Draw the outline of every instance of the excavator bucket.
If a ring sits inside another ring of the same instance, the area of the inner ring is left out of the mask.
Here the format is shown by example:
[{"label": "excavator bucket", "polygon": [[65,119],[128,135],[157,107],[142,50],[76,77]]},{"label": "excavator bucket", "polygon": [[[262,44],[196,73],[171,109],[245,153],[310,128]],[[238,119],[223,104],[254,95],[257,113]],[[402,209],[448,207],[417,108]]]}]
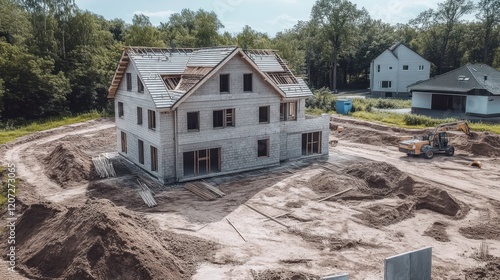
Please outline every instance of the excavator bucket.
[{"label": "excavator bucket", "polygon": [[480,168],[482,167],[482,163],[479,161],[475,161],[469,164],[469,166],[473,167],[472,166]]}]

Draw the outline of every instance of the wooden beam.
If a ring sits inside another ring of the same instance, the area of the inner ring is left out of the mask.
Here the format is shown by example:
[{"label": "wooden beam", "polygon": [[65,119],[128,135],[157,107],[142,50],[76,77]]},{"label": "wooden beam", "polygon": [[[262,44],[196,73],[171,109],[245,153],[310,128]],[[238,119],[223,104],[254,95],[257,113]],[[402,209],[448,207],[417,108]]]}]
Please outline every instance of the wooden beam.
[{"label": "wooden beam", "polygon": [[354,188],[349,188],[349,189],[342,191],[332,195],[328,196],[317,201],[317,202],[321,202],[329,199],[333,197],[338,196],[344,193],[351,191]]},{"label": "wooden beam", "polygon": [[248,204],[244,204],[248,207],[258,213],[266,217],[283,226],[287,228],[289,228],[289,226],[279,221],[273,217],[267,214],[262,212],[254,207]]},{"label": "wooden beam", "polygon": [[232,223],[227,217],[226,219],[227,221],[239,235],[246,243],[247,241],[243,236]]}]

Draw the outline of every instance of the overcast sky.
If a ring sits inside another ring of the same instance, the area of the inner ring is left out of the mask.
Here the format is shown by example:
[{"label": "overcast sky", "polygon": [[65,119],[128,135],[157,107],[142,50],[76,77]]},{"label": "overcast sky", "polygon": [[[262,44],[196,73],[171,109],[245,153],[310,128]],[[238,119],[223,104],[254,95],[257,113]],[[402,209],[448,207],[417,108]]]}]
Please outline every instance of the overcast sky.
[{"label": "overcast sky", "polygon": [[[81,8],[103,16],[107,19],[122,18],[126,23],[131,23],[133,15],[141,13],[148,16],[153,25],[168,21],[169,15],[180,12],[184,8],[195,10],[202,9],[215,12],[225,27],[223,31],[234,33],[240,32],[245,25],[249,25],[254,29],[272,36],[278,32],[292,27],[300,20],[309,20],[312,7],[317,0],[211,0],[205,1],[197,0],[149,0],[141,1],[119,0],[76,0],[77,5]],[[437,3],[445,1],[425,0],[351,0],[358,8],[365,7],[373,18],[392,24],[401,23],[406,23],[421,12],[430,8],[437,8]],[[473,15],[468,17],[473,20]]]}]

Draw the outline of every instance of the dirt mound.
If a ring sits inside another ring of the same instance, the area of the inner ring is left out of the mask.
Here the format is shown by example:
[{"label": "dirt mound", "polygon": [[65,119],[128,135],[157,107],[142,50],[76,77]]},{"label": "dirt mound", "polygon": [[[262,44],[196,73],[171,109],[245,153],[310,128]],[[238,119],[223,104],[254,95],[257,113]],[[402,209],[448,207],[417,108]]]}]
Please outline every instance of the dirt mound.
[{"label": "dirt mound", "polygon": [[500,258],[496,258],[495,260],[489,262],[485,265],[486,266],[469,269],[464,270],[465,274],[465,279],[468,280],[500,280]]},{"label": "dirt mound", "polygon": [[312,190],[321,195],[332,194],[350,187],[354,189],[336,198],[343,200],[368,200],[388,198],[398,198],[402,200],[396,205],[378,204],[374,203],[363,208],[362,213],[353,215],[368,225],[377,228],[397,223],[414,216],[414,210],[426,209],[456,218],[462,218],[468,211],[468,207],[451,196],[445,191],[433,186],[417,182],[411,177],[394,166],[384,162],[370,162],[356,164],[334,171],[324,172],[310,178],[309,186]]},{"label": "dirt mound", "polygon": [[[127,185],[121,186],[113,182],[105,181],[101,181],[99,182],[90,182],[87,189],[87,196],[92,198],[105,199],[112,201],[115,205],[120,206],[125,206],[129,208],[138,208],[146,206],[144,202],[136,190]],[[135,182],[131,182],[132,186]]]},{"label": "dirt mound", "polygon": [[423,235],[431,237],[438,241],[443,242],[450,242],[450,239],[446,231],[446,229],[448,225],[446,223],[440,222],[434,222],[429,229],[426,230],[423,234]]},{"label": "dirt mound", "polygon": [[498,220],[488,223],[483,223],[472,226],[459,228],[459,232],[465,237],[471,239],[475,239],[479,240],[488,239],[500,240],[500,220]]},{"label": "dirt mound", "polygon": [[500,156],[500,135],[494,134],[487,132],[483,132],[481,133],[474,133],[474,138],[472,139],[465,135],[458,135],[452,139],[451,143],[458,149],[478,156],[495,157]]},{"label": "dirt mound", "polygon": [[259,272],[255,272],[253,273],[254,277],[255,280],[319,280],[321,277],[314,275],[305,273],[297,272],[282,270],[264,270],[266,271]]},{"label": "dirt mound", "polygon": [[414,216],[413,211],[414,203],[410,202],[404,202],[396,206],[390,206],[378,204],[372,206],[368,208],[362,213],[353,215],[360,219],[369,226],[377,228],[397,223]]},{"label": "dirt mound", "polygon": [[194,273],[196,263],[211,258],[216,245],[201,239],[157,230],[157,226],[122,208],[118,208],[109,200],[87,200],[84,205],[72,208],[57,207],[51,204],[33,204],[21,215],[17,240],[22,245],[19,250],[20,260],[19,269],[30,279],[58,278],[63,279],[189,279]]},{"label": "dirt mound", "polygon": [[353,177],[365,180],[367,188],[365,189],[359,189],[363,192],[370,194],[387,195],[397,189],[402,181],[406,179],[407,176],[403,176],[403,173],[393,165],[383,162],[371,162],[367,163],[354,164],[340,171]]},{"label": "dirt mound", "polygon": [[371,129],[367,129],[358,127],[345,127],[343,131],[335,136],[343,140],[347,140],[352,142],[373,145],[378,146],[393,145],[397,145],[400,141],[400,136],[396,135],[393,131],[383,131]]},{"label": "dirt mound", "polygon": [[63,187],[68,183],[85,181],[95,177],[95,170],[91,161],[91,157],[84,153],[78,146],[67,143],[61,143],[44,159],[45,165],[45,172],[47,176]]}]

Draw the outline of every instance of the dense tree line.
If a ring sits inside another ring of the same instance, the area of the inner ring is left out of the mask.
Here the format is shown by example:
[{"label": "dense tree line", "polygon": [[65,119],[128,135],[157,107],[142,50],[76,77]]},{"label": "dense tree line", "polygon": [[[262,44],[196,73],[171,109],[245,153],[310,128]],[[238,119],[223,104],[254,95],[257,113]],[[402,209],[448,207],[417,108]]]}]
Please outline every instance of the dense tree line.
[{"label": "dense tree line", "polygon": [[[367,87],[370,62],[383,51],[396,42],[402,42],[419,53],[433,63],[433,74],[440,74],[470,62],[481,62],[500,68],[500,0],[481,0],[475,5],[469,0],[446,0],[438,5],[436,10],[431,9],[423,12],[406,24],[391,25],[371,18],[366,10],[346,0],[318,0],[312,8],[309,21],[300,21],[293,28],[278,33],[274,38],[246,26],[238,33],[221,32],[223,25],[214,12],[202,10],[194,11],[187,9],[171,15],[167,22],[154,27],[147,16],[140,14],[134,16],[131,25],[120,19],[106,20],[101,16],[79,9],[73,0],[0,0],[0,116],[2,120],[13,119],[34,119],[64,114],[106,109],[107,105],[106,95],[122,48],[129,45],[160,47],[209,47],[219,45],[237,45],[241,47],[277,49],[296,74],[305,76],[312,88]],[[475,15],[475,21],[463,21],[464,15]]]}]

